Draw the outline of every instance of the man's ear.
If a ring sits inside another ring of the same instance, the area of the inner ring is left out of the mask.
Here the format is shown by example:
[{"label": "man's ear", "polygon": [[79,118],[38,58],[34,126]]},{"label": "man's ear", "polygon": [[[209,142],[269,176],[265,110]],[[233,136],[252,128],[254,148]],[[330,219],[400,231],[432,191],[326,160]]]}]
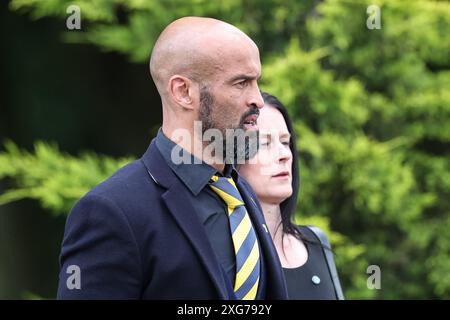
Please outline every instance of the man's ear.
[{"label": "man's ear", "polygon": [[186,77],[179,75],[174,75],[169,79],[168,84],[168,93],[172,100],[179,105],[186,109],[190,109],[190,110],[194,109],[194,103],[196,96],[195,91],[197,87],[193,81]]}]

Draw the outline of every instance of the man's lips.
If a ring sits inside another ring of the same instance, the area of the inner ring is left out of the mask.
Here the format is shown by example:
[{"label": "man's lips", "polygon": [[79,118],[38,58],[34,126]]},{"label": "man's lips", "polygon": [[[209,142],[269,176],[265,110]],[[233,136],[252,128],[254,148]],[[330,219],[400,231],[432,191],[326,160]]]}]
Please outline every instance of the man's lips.
[{"label": "man's lips", "polygon": [[252,114],[245,117],[244,122],[245,125],[249,125],[256,126],[256,123],[258,118],[258,114]]},{"label": "man's lips", "polygon": [[256,130],[258,127],[256,123],[256,120],[258,120],[258,114],[257,114],[254,113],[249,115],[244,118],[244,126],[247,130],[252,129]]}]

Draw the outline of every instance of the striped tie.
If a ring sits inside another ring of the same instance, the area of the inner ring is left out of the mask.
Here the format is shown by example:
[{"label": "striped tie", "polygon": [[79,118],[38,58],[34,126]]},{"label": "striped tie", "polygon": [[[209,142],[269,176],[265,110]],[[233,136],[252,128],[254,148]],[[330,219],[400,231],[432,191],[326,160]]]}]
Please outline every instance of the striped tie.
[{"label": "striped tie", "polygon": [[211,178],[210,187],[227,203],[231,231],[236,259],[236,278],[234,288],[235,294],[238,300],[255,300],[258,288],[260,273],[260,256],[259,247],[255,231],[253,227],[241,196],[232,178],[220,177],[215,175]]}]

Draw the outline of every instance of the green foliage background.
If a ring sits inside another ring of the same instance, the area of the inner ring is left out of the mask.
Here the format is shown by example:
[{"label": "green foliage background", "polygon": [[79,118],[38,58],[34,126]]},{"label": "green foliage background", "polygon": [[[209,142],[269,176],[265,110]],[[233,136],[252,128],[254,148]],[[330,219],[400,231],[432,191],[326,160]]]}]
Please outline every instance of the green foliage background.
[{"label": "green foliage background", "polygon": [[[66,8],[71,4],[80,5],[83,32],[64,32],[62,40],[72,43],[88,43],[106,51],[120,52],[145,69],[154,41],[165,26],[178,17],[192,15],[215,17],[238,26],[255,40],[260,48],[263,65],[262,89],[279,97],[288,107],[295,123],[300,153],[301,187],[296,219],[298,223],[319,225],[330,234],[345,295],[349,299],[421,299],[450,298],[450,158],[450,4],[446,1],[359,1],[238,0],[217,1],[203,0],[84,0],[76,1],[54,0],[12,0],[9,5],[10,10],[35,18],[52,17],[63,20],[67,17]],[[36,141],[34,151],[28,153],[9,140],[0,153],[0,179],[11,178],[15,185],[0,195],[0,204],[27,198],[35,199],[50,212],[57,215],[66,215],[76,200],[88,190],[132,158],[119,159],[97,155],[93,152],[76,157],[60,152],[55,144]],[[368,290],[366,269],[371,263],[381,267],[381,290]],[[376,3],[381,9],[381,29],[368,30],[366,7]]]}]

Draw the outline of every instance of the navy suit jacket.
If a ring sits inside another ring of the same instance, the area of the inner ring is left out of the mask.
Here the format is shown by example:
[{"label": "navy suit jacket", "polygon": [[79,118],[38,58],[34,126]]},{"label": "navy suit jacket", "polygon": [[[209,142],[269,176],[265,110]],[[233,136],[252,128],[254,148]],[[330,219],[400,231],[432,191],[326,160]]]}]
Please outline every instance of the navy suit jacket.
[{"label": "navy suit jacket", "polygon": [[[57,299],[230,299],[228,288],[223,271],[213,251],[203,227],[198,218],[192,203],[193,195],[170,169],[157,148],[154,139],[145,154],[139,159],[118,170],[115,174],[89,192],[75,205],[67,219],[60,259],[60,273]],[[256,230],[264,257],[265,289],[265,299],[287,299],[287,291],[283,273],[274,245],[265,227],[262,211],[250,187],[243,178],[239,177],[237,186],[241,193]],[[80,268],[79,288],[67,284],[74,283],[75,274],[72,265]]]}]

